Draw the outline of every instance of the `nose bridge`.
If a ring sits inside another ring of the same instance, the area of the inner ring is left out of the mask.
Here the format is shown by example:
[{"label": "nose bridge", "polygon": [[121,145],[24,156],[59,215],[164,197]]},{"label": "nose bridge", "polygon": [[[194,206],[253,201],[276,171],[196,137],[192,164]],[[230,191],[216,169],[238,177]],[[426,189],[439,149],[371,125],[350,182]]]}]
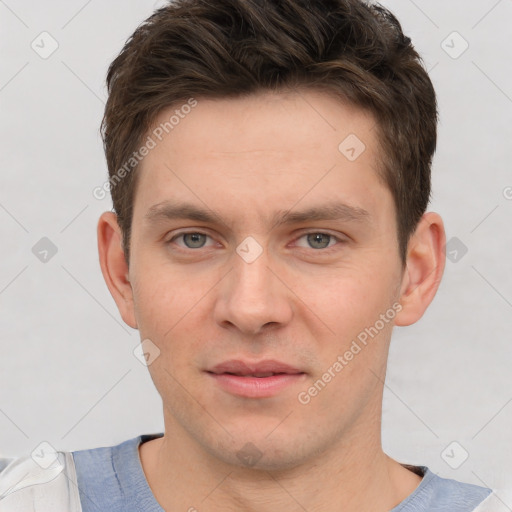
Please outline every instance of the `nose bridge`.
[{"label": "nose bridge", "polygon": [[253,261],[249,262],[238,255],[234,258],[233,287],[233,292],[237,295],[239,300],[258,303],[268,294],[269,296],[272,286],[270,279],[271,273],[269,269],[269,259],[266,251]]},{"label": "nose bridge", "polygon": [[267,250],[259,249],[259,255],[255,253],[256,248],[250,240],[246,246],[242,242],[233,255],[233,268],[224,281],[216,310],[217,321],[224,324],[228,323],[236,326],[239,330],[254,334],[268,324],[285,324],[291,317],[291,307],[286,289],[278,280],[271,269],[272,263]]}]

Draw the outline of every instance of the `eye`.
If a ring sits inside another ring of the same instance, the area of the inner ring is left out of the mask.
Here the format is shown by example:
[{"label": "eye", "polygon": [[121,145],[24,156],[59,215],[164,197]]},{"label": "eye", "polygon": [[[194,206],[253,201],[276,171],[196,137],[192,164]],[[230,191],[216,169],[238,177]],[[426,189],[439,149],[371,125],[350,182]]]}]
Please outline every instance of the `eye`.
[{"label": "eye", "polygon": [[[323,250],[320,252],[329,252],[331,248],[344,242],[341,238],[325,232],[310,232],[302,235],[296,239],[295,245],[304,249]],[[208,239],[212,240],[213,244],[215,243],[211,237],[205,233],[195,231],[191,232],[183,232],[175,235],[165,243],[170,244],[175,243],[178,247],[185,250],[190,249],[200,249],[208,246],[207,243]],[[306,241],[300,244],[301,239]],[[180,239],[181,243],[176,242]],[[209,246],[213,246],[211,242]]]},{"label": "eye", "polygon": [[167,242],[169,244],[179,239],[183,240],[184,245],[176,244],[180,247],[183,247],[187,249],[199,249],[205,246],[207,239],[210,238],[207,234],[199,232],[187,232],[176,235]]},{"label": "eye", "polygon": [[297,243],[298,246],[312,249],[317,250],[322,249],[326,249],[336,245],[336,242],[342,242],[342,240],[335,236],[327,233],[321,232],[311,232],[303,235],[296,240],[306,239],[307,246],[301,245]]}]

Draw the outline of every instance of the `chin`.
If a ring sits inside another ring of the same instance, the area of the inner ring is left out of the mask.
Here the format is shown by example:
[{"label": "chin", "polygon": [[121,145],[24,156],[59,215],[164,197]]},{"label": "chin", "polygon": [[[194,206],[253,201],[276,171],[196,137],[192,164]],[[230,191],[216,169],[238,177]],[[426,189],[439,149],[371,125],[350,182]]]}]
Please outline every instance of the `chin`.
[{"label": "chin", "polygon": [[[268,437],[267,433],[262,436],[261,432],[271,432],[267,429],[253,429],[259,432],[254,435],[246,431],[239,435],[233,435],[233,439],[229,439],[229,446],[222,443],[216,445],[214,449],[209,450],[212,455],[229,465],[249,470],[260,471],[280,471],[289,470],[302,464],[308,457],[308,451],[303,439],[294,439],[289,432],[282,432],[280,436],[272,434]],[[311,456],[315,450],[311,447]]]}]

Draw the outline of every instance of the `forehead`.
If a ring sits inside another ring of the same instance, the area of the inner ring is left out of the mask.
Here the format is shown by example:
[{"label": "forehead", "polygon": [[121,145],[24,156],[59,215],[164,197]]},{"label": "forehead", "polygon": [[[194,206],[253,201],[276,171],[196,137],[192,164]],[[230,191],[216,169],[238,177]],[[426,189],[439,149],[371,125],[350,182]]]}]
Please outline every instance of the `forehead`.
[{"label": "forehead", "polygon": [[195,106],[191,108],[175,105],[160,112],[148,134],[156,144],[138,167],[139,176],[135,210],[144,215],[150,208],[171,198],[215,209],[229,208],[226,199],[229,195],[231,205],[238,207],[238,211],[258,213],[258,204],[263,204],[266,211],[273,206],[281,212],[301,200],[303,207],[312,206],[315,200],[328,201],[339,199],[358,208],[357,199],[364,195],[366,203],[372,203],[384,189],[377,173],[379,158],[374,117],[368,113],[321,91],[306,91],[262,93],[240,98],[206,99],[197,98]]},{"label": "forehead", "polygon": [[[260,149],[283,151],[290,150],[303,152],[312,148],[323,147],[337,150],[340,142],[349,134],[357,135],[365,145],[373,150],[376,123],[372,114],[328,93],[314,90],[294,90],[296,91],[262,92],[241,97],[213,99],[199,98],[195,100],[195,106],[189,108],[190,102],[184,101],[162,110],[154,120],[150,134],[156,132],[157,139],[164,138],[163,142],[175,147],[179,146],[182,151],[221,153],[226,157],[231,153],[239,154]],[[181,144],[185,138],[188,143],[191,135],[199,144]]]}]

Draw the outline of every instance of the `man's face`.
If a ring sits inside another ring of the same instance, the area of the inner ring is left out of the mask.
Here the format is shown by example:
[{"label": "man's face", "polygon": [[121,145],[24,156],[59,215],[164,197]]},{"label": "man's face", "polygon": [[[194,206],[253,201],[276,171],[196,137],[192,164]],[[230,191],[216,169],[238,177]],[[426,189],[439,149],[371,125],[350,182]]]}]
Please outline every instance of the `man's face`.
[{"label": "man's face", "polygon": [[[198,104],[163,137],[142,161],[134,205],[129,276],[133,291],[133,312],[142,340],[148,339],[161,351],[148,369],[163,400],[166,429],[201,446],[205,451],[226,462],[238,464],[250,452],[262,468],[287,468],[348,441],[355,446],[379,435],[382,388],[393,316],[400,294],[402,268],[398,250],[394,203],[390,192],[377,176],[378,151],[374,118],[321,92],[305,91],[301,93],[255,95],[246,99],[198,100]],[[267,377],[230,376],[216,366],[232,359],[256,365],[269,359],[291,366],[295,375]],[[214,218],[180,218],[162,214],[162,208],[185,204]],[[329,208],[340,215],[301,216],[301,212]],[[167,122],[178,106],[161,113],[154,126]]]}]

